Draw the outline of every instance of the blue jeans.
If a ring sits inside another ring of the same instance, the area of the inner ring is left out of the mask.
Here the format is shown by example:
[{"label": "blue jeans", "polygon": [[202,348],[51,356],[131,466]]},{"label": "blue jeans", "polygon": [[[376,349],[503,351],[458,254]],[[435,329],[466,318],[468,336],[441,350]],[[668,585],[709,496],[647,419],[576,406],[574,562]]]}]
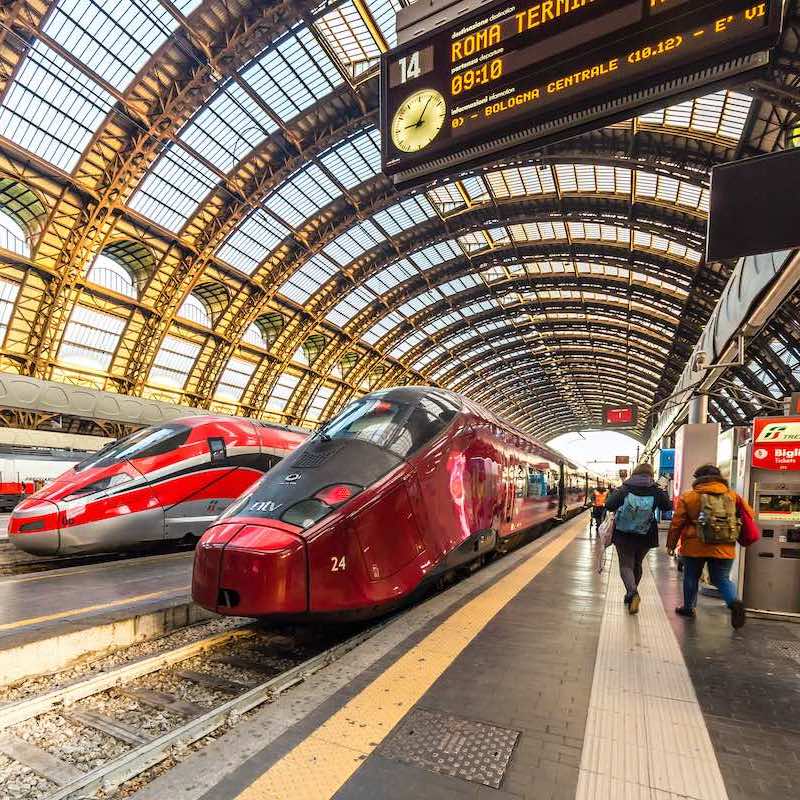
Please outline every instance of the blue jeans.
[{"label": "blue jeans", "polygon": [[691,557],[683,556],[683,581],[684,607],[692,610],[696,605],[699,583],[704,564],[708,564],[711,582],[720,592],[728,607],[736,600],[736,587],[729,577],[733,559],[729,559],[697,557]]}]

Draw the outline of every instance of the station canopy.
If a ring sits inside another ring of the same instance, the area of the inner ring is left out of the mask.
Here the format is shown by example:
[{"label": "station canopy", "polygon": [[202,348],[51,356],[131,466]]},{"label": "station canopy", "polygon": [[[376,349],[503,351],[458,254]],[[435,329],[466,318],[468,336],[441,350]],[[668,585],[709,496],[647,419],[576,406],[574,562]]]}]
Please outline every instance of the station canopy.
[{"label": "station canopy", "polygon": [[[536,156],[499,163],[415,189],[400,191],[380,172],[377,70],[380,53],[395,45],[396,0],[348,0],[330,3],[169,0],[18,0],[0,8],[0,321],[2,370],[310,427],[367,391],[402,384],[432,384],[463,392],[539,438],[600,426],[603,405],[633,404],[640,410],[634,435],[645,435],[660,404],[669,395],[734,265],[703,258],[710,169],[714,164],[790,146],[800,106],[797,5],[792,1],[770,78],[693,99],[544,148]],[[711,401],[711,414],[725,425],[742,424],[766,402],[800,388],[800,298],[792,297],[748,351],[749,361]]]}]

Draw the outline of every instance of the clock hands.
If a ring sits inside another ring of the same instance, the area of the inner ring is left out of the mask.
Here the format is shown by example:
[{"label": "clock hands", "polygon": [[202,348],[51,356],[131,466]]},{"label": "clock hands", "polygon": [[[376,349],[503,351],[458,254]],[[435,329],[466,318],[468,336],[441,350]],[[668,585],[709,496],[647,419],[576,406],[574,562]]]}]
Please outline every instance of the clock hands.
[{"label": "clock hands", "polygon": [[404,129],[415,128],[420,127],[422,124],[426,110],[431,101],[432,97],[429,96],[417,121],[416,122],[406,126]]}]

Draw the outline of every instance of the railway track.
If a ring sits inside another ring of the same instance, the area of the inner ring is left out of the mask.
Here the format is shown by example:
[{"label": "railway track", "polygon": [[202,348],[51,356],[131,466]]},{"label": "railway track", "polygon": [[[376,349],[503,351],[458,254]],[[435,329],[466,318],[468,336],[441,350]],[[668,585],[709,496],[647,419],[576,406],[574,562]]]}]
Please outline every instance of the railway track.
[{"label": "railway track", "polygon": [[270,632],[251,624],[242,626],[126,664],[36,696],[0,706],[0,796],[6,800],[80,800],[110,791],[168,759],[172,754],[232,725],[244,714],[268,702],[372,636],[382,625],[347,631],[302,629],[292,634]]}]

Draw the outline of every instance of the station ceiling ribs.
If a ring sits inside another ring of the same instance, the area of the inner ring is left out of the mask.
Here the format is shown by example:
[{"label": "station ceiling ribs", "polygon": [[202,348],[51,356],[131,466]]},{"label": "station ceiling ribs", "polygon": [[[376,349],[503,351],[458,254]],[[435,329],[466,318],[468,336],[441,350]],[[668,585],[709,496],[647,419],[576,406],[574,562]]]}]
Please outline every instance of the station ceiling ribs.
[{"label": "station ceiling ribs", "polygon": [[[131,0],[115,5],[121,23],[100,22],[104,0],[86,0],[76,20],[65,1],[15,0],[0,6],[0,120],[9,136],[0,138],[0,365],[4,370],[310,426],[364,392],[387,385],[428,382],[466,391],[541,437],[599,425],[602,404],[635,402],[641,410],[637,436],[646,436],[653,406],[668,396],[733,267],[702,259],[710,170],[716,163],[785,147],[800,110],[797,1],[792,1],[769,79],[581,135],[519,159],[401,192],[375,167],[376,55],[393,42],[389,21],[398,1],[211,0],[153,4]],[[712,411],[734,425],[766,398],[796,387],[799,346],[795,298],[749,349],[753,364],[735,372],[743,390],[712,398]],[[24,95],[34,116],[45,114],[29,76],[46,67],[65,98],[83,96],[98,121],[86,130],[65,111],[50,110],[39,122],[45,133],[33,139],[12,110]],[[119,267],[131,274],[131,287],[99,279]],[[4,218],[21,224],[27,241],[21,245],[2,227]],[[114,48],[131,53],[129,76],[115,58]],[[39,202],[36,215],[20,213],[22,196]],[[192,296],[201,316],[189,317],[183,301]],[[100,254],[117,264],[98,268]]]}]

